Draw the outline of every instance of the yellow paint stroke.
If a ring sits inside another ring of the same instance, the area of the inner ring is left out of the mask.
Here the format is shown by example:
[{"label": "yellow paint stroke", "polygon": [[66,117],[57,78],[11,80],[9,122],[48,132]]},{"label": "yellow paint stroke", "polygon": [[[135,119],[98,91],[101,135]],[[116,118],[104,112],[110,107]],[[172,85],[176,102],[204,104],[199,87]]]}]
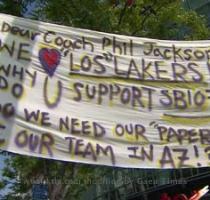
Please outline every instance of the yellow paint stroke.
[{"label": "yellow paint stroke", "polygon": [[148,86],[156,88],[166,88],[175,89],[173,88],[179,89],[177,88],[184,89],[188,89],[195,90],[202,87],[208,87],[208,83],[204,82],[200,83],[192,82],[181,82],[163,81],[157,81],[159,80],[153,81],[145,80],[131,79],[127,79],[119,77],[103,77],[95,75],[79,74],[70,74],[72,80],[73,79],[77,80],[80,79],[89,81],[91,80],[95,82],[102,82],[102,83],[106,82],[112,84],[110,83],[121,84],[126,84],[124,85],[132,84],[142,86]]},{"label": "yellow paint stroke", "polygon": [[57,46],[56,45],[51,43],[52,44],[41,43],[40,42],[38,47],[39,49],[46,48],[53,48],[57,49]]},{"label": "yellow paint stroke", "polygon": [[[79,71],[80,71],[81,67],[80,65],[76,64],[74,66],[73,64],[73,69]],[[70,76],[72,76],[72,72],[70,72]]]},{"label": "yellow paint stroke", "polygon": [[209,110],[209,103],[210,102],[206,101],[205,102],[200,108],[202,112]]},{"label": "yellow paint stroke", "polygon": [[5,141],[6,143],[5,139],[0,139],[0,146],[1,146],[5,145]]},{"label": "yellow paint stroke", "polygon": [[190,125],[196,125],[196,126],[208,124],[210,123],[210,116],[197,116],[190,118],[189,118],[185,116],[181,117],[183,116],[175,116],[164,115],[162,116],[162,120],[163,120],[171,124],[175,124]]}]

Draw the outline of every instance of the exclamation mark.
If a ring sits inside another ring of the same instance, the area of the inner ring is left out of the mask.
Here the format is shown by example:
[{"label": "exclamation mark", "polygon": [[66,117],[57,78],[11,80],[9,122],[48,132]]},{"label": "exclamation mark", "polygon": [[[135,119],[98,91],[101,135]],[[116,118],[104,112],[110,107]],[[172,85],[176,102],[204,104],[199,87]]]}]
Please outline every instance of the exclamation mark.
[{"label": "exclamation mark", "polygon": [[[195,157],[198,158],[199,158],[199,153],[198,148],[195,144],[193,147],[194,147]],[[201,166],[201,162],[200,164],[198,161],[197,166]]]}]

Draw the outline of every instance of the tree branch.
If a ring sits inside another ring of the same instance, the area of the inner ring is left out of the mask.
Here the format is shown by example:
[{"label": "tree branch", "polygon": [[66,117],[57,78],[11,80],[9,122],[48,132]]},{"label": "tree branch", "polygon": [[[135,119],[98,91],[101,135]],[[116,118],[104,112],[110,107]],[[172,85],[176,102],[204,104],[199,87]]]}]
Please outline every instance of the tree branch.
[{"label": "tree branch", "polygon": [[123,17],[125,14],[125,13],[127,6],[127,1],[125,1],[124,7],[121,12],[120,15],[119,21],[118,22],[118,26],[121,24]]}]

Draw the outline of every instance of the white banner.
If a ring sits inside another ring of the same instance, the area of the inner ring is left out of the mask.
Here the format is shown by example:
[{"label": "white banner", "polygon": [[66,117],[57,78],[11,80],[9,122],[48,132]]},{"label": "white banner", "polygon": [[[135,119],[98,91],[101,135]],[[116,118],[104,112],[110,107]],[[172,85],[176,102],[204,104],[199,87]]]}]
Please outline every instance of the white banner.
[{"label": "white banner", "polygon": [[20,154],[74,162],[134,168],[177,168],[210,166],[210,41],[166,41],[117,35],[86,30],[29,20],[1,14],[0,19],[0,149]]}]

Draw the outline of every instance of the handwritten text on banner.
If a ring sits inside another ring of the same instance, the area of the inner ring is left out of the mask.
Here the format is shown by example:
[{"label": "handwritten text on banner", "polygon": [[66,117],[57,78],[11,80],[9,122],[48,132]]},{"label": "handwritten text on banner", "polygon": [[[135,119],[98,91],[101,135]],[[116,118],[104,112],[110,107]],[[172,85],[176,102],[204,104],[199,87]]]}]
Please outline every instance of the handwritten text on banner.
[{"label": "handwritten text on banner", "polygon": [[39,157],[84,163],[136,168],[174,168],[210,166],[210,41],[163,41],[151,39],[123,36],[73,28],[19,18],[1,14],[0,21],[0,148],[12,152]]}]

